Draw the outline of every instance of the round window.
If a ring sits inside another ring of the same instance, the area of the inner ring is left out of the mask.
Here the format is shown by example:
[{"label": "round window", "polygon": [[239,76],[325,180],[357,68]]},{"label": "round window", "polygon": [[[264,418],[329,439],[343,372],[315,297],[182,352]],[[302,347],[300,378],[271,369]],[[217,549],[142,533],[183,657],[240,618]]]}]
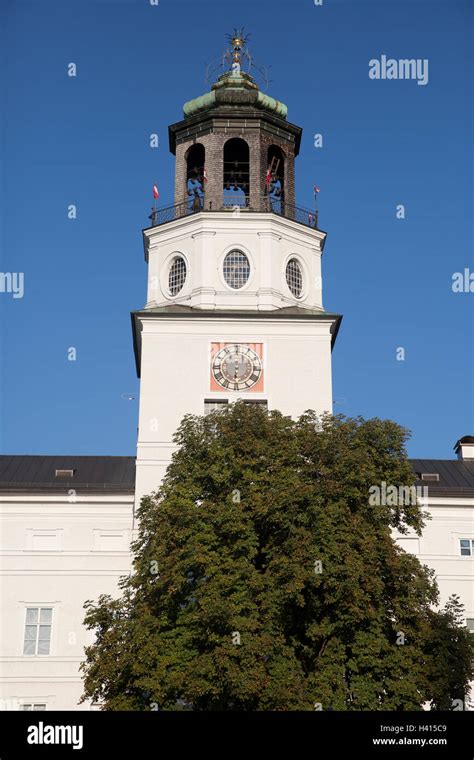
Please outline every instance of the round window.
[{"label": "round window", "polygon": [[237,250],[233,250],[226,255],[223,265],[223,274],[226,282],[232,289],[241,289],[247,282],[250,275],[250,264],[246,255],[242,252]]},{"label": "round window", "polygon": [[177,295],[183,287],[186,279],[187,270],[186,263],[183,257],[177,255],[172,261],[169,271],[168,285],[170,294],[173,296]]},{"label": "round window", "polygon": [[288,261],[286,268],[286,280],[291,293],[297,298],[301,297],[303,286],[303,278],[301,266],[297,260],[293,258]]}]

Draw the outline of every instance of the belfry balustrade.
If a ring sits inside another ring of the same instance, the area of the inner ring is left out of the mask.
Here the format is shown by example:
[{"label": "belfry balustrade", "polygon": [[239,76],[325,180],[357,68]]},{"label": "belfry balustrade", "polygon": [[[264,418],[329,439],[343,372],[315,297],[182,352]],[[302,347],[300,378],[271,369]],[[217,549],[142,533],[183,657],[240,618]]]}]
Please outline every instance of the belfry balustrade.
[{"label": "belfry balustrade", "polygon": [[273,213],[314,229],[319,229],[318,224],[317,211],[301,207],[282,201],[273,201],[269,198],[263,198],[260,208],[250,207],[248,195],[235,204],[231,204],[226,198],[220,207],[212,208],[212,201],[207,204],[204,202],[191,204],[187,201],[163,208],[153,209],[149,217],[153,228],[187,216],[202,212],[224,211],[230,213]]}]

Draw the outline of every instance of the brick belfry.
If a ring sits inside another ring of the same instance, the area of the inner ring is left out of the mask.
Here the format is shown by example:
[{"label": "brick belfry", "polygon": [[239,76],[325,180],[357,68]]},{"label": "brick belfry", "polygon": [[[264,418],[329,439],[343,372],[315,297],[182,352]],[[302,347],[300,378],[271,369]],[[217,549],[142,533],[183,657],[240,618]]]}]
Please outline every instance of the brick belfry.
[{"label": "brick belfry", "polygon": [[268,211],[267,195],[265,195],[267,172],[273,158],[275,166],[278,159],[280,175],[284,185],[282,199],[290,206],[295,204],[294,163],[299,151],[302,129],[286,120],[287,108],[284,104],[262,93],[250,75],[241,71],[223,73],[212,87],[211,92],[184,104],[185,119],[169,127],[170,149],[176,156],[175,202],[179,204],[185,200],[186,182],[194,157],[199,161],[204,155],[208,177],[205,190],[205,210],[219,210],[222,206],[222,193],[225,169],[227,182],[233,181],[231,164],[239,163],[237,169],[246,174],[244,191],[248,199],[248,208],[255,211]]},{"label": "brick belfry", "polygon": [[132,314],[137,371],[141,381],[137,460],[136,499],[157,489],[171,459],[174,433],[185,413],[204,414],[239,399],[263,405],[294,417],[311,408],[318,413],[332,410],[331,351],[342,318],[323,309],[321,263],[326,234],[319,229],[316,212],[297,206],[295,195],[295,160],[299,151],[302,129],[287,120],[287,105],[262,92],[251,75],[241,69],[246,42],[241,31],[231,36],[230,65],[207,93],[184,104],[184,119],[169,126],[170,148],[176,159],[174,206],[152,211],[152,226],[143,231],[145,256],[148,267],[147,301],[143,309]]}]

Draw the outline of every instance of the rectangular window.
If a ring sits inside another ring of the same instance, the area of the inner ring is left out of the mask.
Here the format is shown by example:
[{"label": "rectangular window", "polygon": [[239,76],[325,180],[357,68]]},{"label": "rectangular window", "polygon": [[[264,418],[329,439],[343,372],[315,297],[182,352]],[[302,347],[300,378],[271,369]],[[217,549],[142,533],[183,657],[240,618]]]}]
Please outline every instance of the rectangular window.
[{"label": "rectangular window", "polygon": [[421,476],[421,480],[428,481],[432,481],[434,482],[439,481],[439,473],[422,473]]},{"label": "rectangular window", "polygon": [[23,655],[48,655],[50,651],[52,616],[52,608],[42,607],[30,607],[26,609],[26,617],[24,646]]},{"label": "rectangular window", "polygon": [[71,469],[56,469],[55,472],[55,477],[58,478],[69,479],[73,477],[74,475],[75,470]]},{"label": "rectangular window", "polygon": [[460,539],[460,552],[461,556],[474,556],[474,539]]},{"label": "rectangular window", "polygon": [[46,709],[46,704],[44,703],[24,703],[20,705],[20,710],[25,711],[45,711]]},{"label": "rectangular window", "polygon": [[222,411],[228,404],[228,400],[204,400],[204,415],[206,416],[215,411]]},{"label": "rectangular window", "polygon": [[253,399],[243,399],[245,404],[252,405],[260,405],[265,407],[263,408],[268,408],[268,402],[267,400]]}]

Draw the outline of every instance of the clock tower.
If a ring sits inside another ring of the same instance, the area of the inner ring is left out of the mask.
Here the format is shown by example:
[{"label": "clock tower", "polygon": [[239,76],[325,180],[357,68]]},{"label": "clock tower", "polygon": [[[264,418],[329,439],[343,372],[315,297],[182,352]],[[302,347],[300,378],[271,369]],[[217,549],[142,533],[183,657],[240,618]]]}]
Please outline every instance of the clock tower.
[{"label": "clock tower", "polygon": [[233,35],[229,69],[219,77],[209,92],[184,104],[184,119],[169,126],[170,149],[176,157],[174,206],[152,211],[151,225],[143,231],[145,257],[148,267],[147,301],[143,309],[132,314],[135,355],[141,383],[137,454],[136,499],[157,489],[174,452],[172,437],[185,413],[204,414],[239,399],[263,405],[294,417],[309,409],[332,412],[331,351],[342,318],[323,309],[321,265],[326,233],[320,230],[315,212],[297,206],[295,196],[295,160],[299,151],[302,129],[287,120],[287,105],[262,92],[251,75],[241,69],[246,40],[237,32]]}]

